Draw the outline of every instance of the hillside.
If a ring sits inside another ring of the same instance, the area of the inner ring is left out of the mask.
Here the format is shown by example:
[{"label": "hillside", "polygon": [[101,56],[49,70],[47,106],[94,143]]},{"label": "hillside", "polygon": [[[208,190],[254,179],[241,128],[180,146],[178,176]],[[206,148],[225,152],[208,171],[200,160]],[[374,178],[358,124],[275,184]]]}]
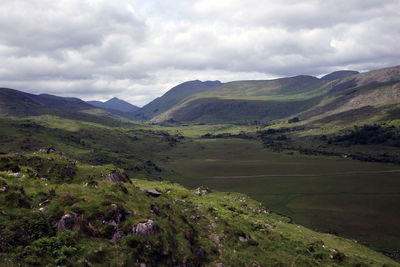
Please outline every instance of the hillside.
[{"label": "hillside", "polygon": [[172,108],[180,103],[188,97],[198,93],[212,89],[221,85],[221,81],[206,81],[204,82],[197,80],[185,82],[176,86],[171,89],[161,97],[157,98],[137,111],[132,113],[130,116],[131,119],[140,120],[148,120]]},{"label": "hillside", "polygon": [[346,70],[342,70],[340,71],[336,71],[332,73],[326,75],[320,78],[323,80],[331,81],[334,80],[346,78],[346,77],[358,74],[360,73],[357,71]]},{"label": "hillside", "polygon": [[266,121],[288,119],[292,117],[299,117],[303,119],[310,119],[317,116],[320,118],[337,113],[358,109],[368,106],[380,107],[384,105],[397,103],[400,99],[400,66],[356,74],[352,71],[336,72],[319,79],[311,76],[298,76],[266,81],[244,81],[230,82],[209,90],[193,95],[177,105],[153,118],[153,122],[173,121],[189,123],[247,123],[257,121]]},{"label": "hillside", "polygon": [[70,119],[100,123],[108,125],[121,125],[127,122],[122,122],[120,118],[108,112],[93,106],[80,99],[55,96],[46,94],[36,95],[27,93],[13,89],[5,88],[0,88],[0,117],[14,117],[37,116],[47,114],[55,115]]},{"label": "hillside", "polygon": [[153,182],[131,179],[121,170],[112,165],[103,166],[80,163],[52,147],[33,153],[0,156],[0,207],[1,211],[0,230],[0,264],[9,266],[26,265],[90,266],[101,265],[105,262],[110,265],[149,266],[240,266],[288,265],[305,266],[399,266],[396,262],[353,241],[327,234],[317,233],[301,226],[290,223],[289,219],[270,212],[266,207],[242,194],[217,192],[204,187],[192,191],[168,182]]}]

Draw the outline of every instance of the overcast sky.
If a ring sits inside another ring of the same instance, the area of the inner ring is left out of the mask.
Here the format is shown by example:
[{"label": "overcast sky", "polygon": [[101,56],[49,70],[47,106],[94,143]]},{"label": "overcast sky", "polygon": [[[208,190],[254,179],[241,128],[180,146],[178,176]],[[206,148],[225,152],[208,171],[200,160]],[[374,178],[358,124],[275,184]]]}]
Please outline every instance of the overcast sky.
[{"label": "overcast sky", "polygon": [[141,106],[164,93],[173,86],[185,81],[198,79],[227,81],[249,79],[267,79],[301,74],[318,75],[341,69],[352,69],[362,71],[400,64],[400,0],[222,0],[117,0],[5,0],[0,2],[0,87],[9,87],[33,93],[48,93],[63,96],[75,96],[87,100],[106,100],[115,96]]}]

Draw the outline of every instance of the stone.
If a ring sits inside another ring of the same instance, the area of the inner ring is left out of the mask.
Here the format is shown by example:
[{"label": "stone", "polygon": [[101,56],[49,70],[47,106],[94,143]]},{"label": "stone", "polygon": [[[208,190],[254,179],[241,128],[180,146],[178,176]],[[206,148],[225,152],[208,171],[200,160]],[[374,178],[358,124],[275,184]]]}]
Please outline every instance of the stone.
[{"label": "stone", "polygon": [[143,223],[139,223],[134,226],[133,225],[132,231],[133,235],[137,235],[143,237],[149,236],[154,234],[158,232],[159,228],[157,223],[154,221],[150,219]]},{"label": "stone", "polygon": [[250,238],[246,235],[239,235],[239,241],[244,242],[248,242]]},{"label": "stone", "polygon": [[46,200],[44,201],[40,203],[39,202],[39,206],[44,207],[42,206],[46,206],[50,204],[50,200]]},{"label": "stone", "polygon": [[142,188],[141,191],[153,197],[158,197],[162,195],[163,194],[154,189],[146,189]]},{"label": "stone", "polygon": [[54,225],[57,230],[58,231],[62,229],[67,229],[72,230],[76,228],[77,226],[77,221],[78,215],[75,213],[70,213],[63,215],[59,221],[54,224],[56,225]]},{"label": "stone", "polygon": [[127,182],[132,183],[129,178],[126,174],[122,174],[118,171],[114,171],[110,173],[108,177],[111,182]]}]

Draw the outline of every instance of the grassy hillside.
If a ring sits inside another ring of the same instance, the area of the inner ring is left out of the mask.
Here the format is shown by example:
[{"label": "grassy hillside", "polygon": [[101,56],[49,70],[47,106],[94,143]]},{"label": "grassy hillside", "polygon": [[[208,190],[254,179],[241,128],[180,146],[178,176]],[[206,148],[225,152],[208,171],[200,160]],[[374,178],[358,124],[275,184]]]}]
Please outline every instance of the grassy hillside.
[{"label": "grassy hillside", "polygon": [[207,81],[203,82],[198,80],[193,81],[185,82],[176,86],[171,89],[161,97],[157,98],[137,111],[131,114],[129,118],[137,120],[148,120],[172,108],[177,105],[181,102],[186,98],[195,94],[220,86],[222,82],[216,81]]},{"label": "grassy hillside", "polygon": [[91,266],[104,264],[138,266],[175,266],[179,265],[196,266],[262,266],[266,265],[295,266],[399,266],[396,262],[353,241],[327,234],[317,233],[301,226],[290,223],[288,219],[270,212],[267,208],[243,194],[233,193],[223,193],[202,188],[197,191],[188,190],[178,185],[167,182],[152,182],[127,178],[123,171],[112,165],[96,166],[80,163],[55,150],[43,150],[43,152],[1,156],[0,161],[0,207],[1,211],[0,230],[0,264],[9,266],[26,265]]},{"label": "grassy hillside", "polygon": [[302,120],[316,118],[320,119],[324,117],[369,106],[376,107],[400,102],[400,66],[357,74],[353,72],[344,72],[334,73],[324,79],[320,79],[309,76],[299,76],[266,81],[244,81],[230,82],[209,90],[193,95],[185,100],[153,118],[153,122],[171,121],[189,123],[220,123],[243,122],[252,123],[256,121],[286,120],[292,117],[298,117]]}]

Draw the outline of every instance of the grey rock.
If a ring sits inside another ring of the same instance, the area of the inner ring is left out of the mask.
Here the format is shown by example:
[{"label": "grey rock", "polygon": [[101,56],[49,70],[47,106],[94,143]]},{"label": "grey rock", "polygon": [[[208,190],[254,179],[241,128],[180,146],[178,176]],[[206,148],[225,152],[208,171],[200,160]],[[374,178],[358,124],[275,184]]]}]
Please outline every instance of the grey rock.
[{"label": "grey rock", "polygon": [[162,195],[163,194],[154,189],[146,189],[142,188],[141,191],[153,197],[158,197]]},{"label": "grey rock", "polygon": [[147,236],[152,235],[158,232],[159,228],[156,222],[150,219],[149,220],[143,223],[139,223],[134,226],[133,225],[132,231],[133,235],[137,235],[142,237],[146,237]]},{"label": "grey rock", "polygon": [[129,178],[126,174],[122,174],[118,171],[114,171],[110,173],[108,177],[111,182],[127,182],[132,183]]},{"label": "grey rock", "polygon": [[44,207],[42,206],[46,206],[50,204],[50,200],[46,200],[44,201],[40,203],[39,202],[39,206]]},{"label": "grey rock", "polygon": [[77,228],[78,224],[77,223],[78,215],[75,213],[69,213],[71,214],[67,214],[63,215],[59,221],[54,224],[56,225],[54,225],[57,230],[58,231],[62,229],[67,229],[72,230],[76,228]]}]

